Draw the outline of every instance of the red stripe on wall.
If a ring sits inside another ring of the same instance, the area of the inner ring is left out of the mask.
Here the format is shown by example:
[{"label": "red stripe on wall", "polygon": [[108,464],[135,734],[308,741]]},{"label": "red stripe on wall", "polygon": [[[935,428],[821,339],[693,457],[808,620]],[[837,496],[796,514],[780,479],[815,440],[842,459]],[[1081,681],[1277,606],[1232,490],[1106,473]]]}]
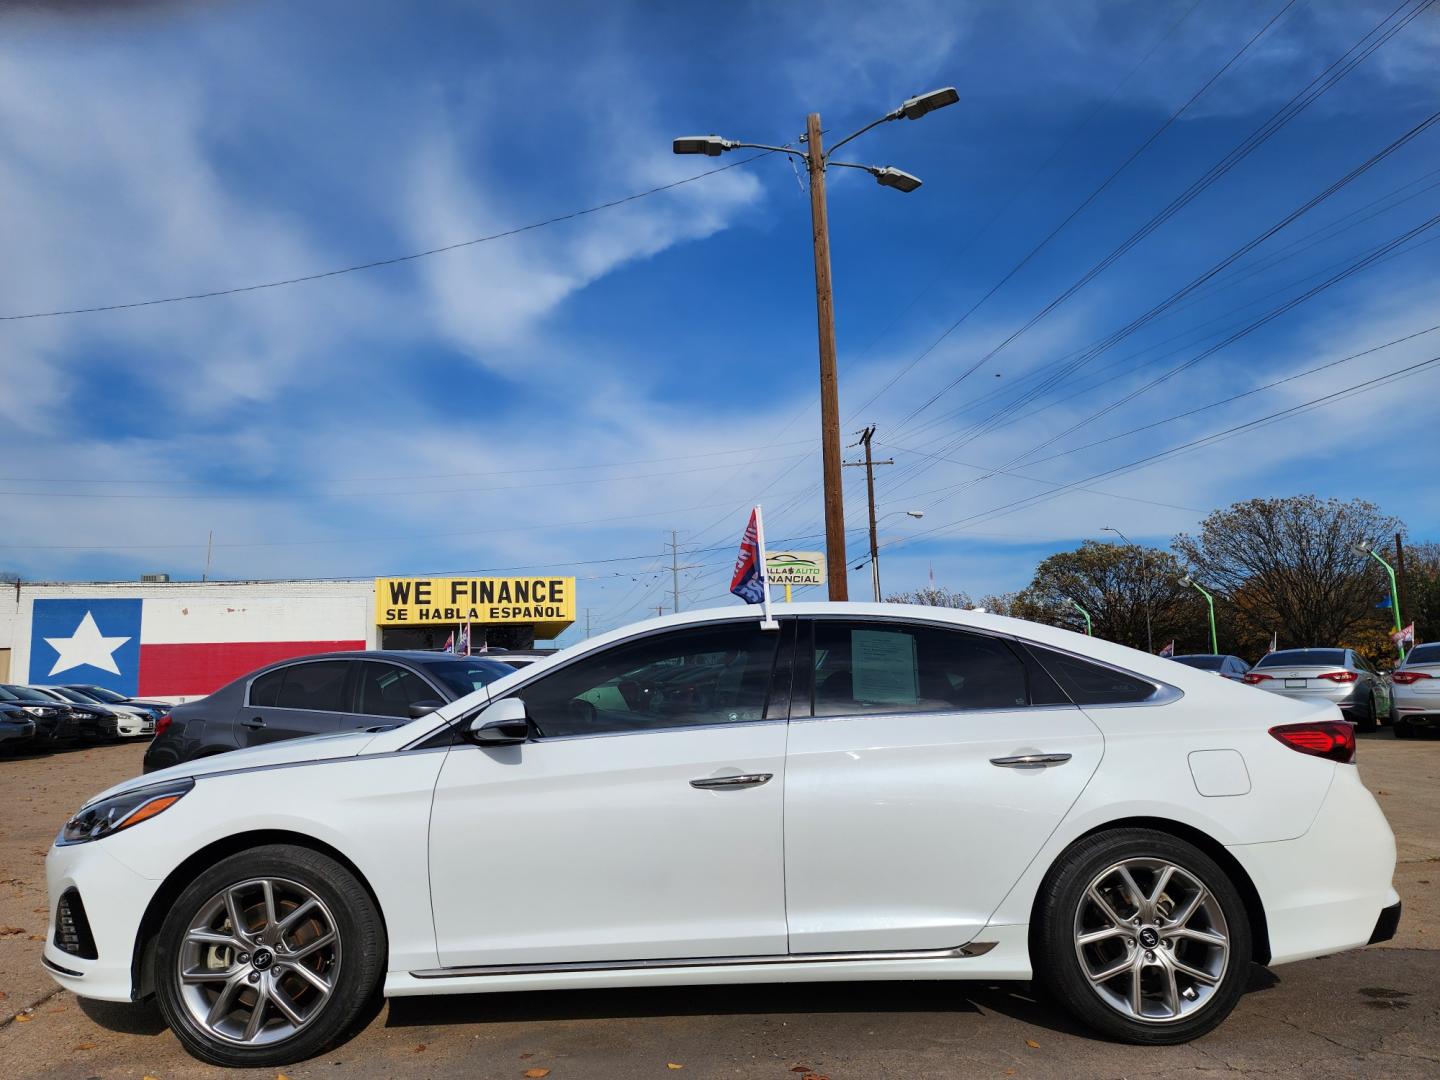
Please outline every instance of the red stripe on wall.
[{"label": "red stripe on wall", "polygon": [[334,640],[328,641],[253,642],[171,644],[141,644],[138,696],[174,697],[206,695],[237,678],[274,661],[316,653],[365,649],[365,642],[358,640]]}]

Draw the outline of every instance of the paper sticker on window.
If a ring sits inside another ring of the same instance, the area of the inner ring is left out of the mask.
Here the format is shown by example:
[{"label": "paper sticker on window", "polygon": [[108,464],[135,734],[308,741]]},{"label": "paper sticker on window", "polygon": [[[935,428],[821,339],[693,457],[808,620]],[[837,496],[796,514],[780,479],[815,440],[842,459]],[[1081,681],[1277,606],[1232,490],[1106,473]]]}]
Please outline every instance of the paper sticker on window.
[{"label": "paper sticker on window", "polygon": [[913,635],[901,632],[862,630],[851,630],[851,668],[853,684],[852,696],[856,702],[914,705],[918,703],[918,687],[915,643]]}]

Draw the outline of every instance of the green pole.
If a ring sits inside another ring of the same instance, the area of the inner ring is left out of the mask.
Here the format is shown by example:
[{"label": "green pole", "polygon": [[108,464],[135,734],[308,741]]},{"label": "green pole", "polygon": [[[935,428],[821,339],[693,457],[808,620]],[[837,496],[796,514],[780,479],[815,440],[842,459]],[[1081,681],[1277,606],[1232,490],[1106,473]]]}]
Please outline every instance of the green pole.
[{"label": "green pole", "polygon": [[1195,589],[1203,595],[1207,601],[1212,655],[1218,655],[1218,643],[1213,598],[1211,594],[1188,576],[1180,582]]},{"label": "green pole", "polygon": [[1089,612],[1077,602],[1070,598],[1069,601],[1082,615],[1085,621],[1087,636],[1093,636],[1093,626],[1091,616]]},{"label": "green pole", "polygon": [[[1389,579],[1391,592],[1392,606],[1394,614],[1395,630],[1399,633],[1403,628],[1403,624],[1399,604],[1398,588],[1395,570],[1391,565],[1372,548],[1367,553],[1382,565],[1386,571]],[[1396,641],[1400,658],[1403,662],[1406,654],[1403,643]]]}]

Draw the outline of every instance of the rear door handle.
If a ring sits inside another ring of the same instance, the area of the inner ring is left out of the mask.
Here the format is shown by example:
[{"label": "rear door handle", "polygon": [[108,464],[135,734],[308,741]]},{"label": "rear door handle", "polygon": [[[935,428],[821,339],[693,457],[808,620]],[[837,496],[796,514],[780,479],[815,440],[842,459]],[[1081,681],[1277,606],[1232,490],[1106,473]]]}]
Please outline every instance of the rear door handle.
[{"label": "rear door handle", "polygon": [[751,787],[763,785],[772,779],[773,773],[756,773],[694,779],[689,782],[692,787],[699,789],[714,789]]},{"label": "rear door handle", "polygon": [[1068,753],[1035,753],[1022,755],[992,758],[989,763],[996,766],[1009,768],[1026,767],[1049,767],[1063,764],[1069,761],[1072,755]]},{"label": "rear door handle", "polygon": [[258,716],[241,722],[241,726],[253,729],[264,728],[266,724],[263,718]]}]

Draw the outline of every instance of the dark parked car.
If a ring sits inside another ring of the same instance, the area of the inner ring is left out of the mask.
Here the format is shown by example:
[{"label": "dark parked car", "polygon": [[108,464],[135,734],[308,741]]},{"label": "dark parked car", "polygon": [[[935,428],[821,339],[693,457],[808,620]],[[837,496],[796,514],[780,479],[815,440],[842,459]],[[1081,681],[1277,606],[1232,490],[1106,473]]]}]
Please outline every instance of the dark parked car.
[{"label": "dark parked car", "polygon": [[173,708],[173,703],[156,700],[131,698],[105,687],[92,684],[67,684],[66,688],[80,692],[104,704],[125,705],[142,709],[148,712],[157,720]]},{"label": "dark parked car", "polygon": [[34,719],[18,704],[7,701],[0,701],[0,753],[9,753],[26,749],[34,740],[36,728]]},{"label": "dark parked car", "polygon": [[1172,657],[1175,661],[1197,669],[1209,671],[1233,681],[1243,681],[1251,666],[1241,658],[1231,655],[1209,654],[1187,654]]},{"label": "dark parked car", "polygon": [[7,701],[20,707],[35,721],[35,739],[37,743],[49,743],[75,739],[81,736],[80,717],[73,707],[39,691],[23,686],[11,684],[0,684],[0,701]]},{"label": "dark parked car", "polygon": [[200,757],[291,738],[355,729],[404,723],[515,671],[514,667],[493,659],[428,652],[357,651],[309,656],[274,663],[230,683],[205,698],[176,706],[157,723],[156,735],[144,758],[145,773]]}]

